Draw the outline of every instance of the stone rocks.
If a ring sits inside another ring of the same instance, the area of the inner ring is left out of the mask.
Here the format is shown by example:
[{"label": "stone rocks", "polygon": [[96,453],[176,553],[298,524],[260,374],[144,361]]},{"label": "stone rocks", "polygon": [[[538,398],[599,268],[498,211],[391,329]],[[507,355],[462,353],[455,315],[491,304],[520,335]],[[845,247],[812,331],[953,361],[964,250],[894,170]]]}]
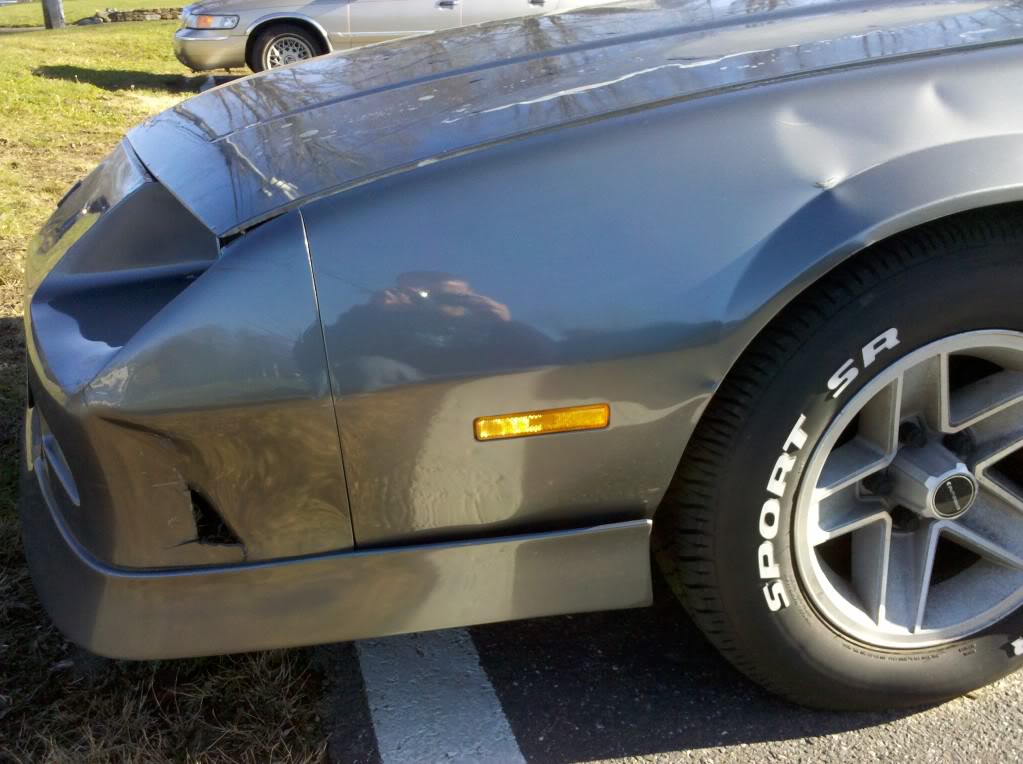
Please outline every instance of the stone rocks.
[{"label": "stone rocks", "polygon": [[128,11],[121,11],[109,8],[104,11],[99,11],[92,16],[79,20],[76,25],[86,25],[114,22],[147,21],[176,20],[180,17],[182,9],[178,8],[137,9]]}]

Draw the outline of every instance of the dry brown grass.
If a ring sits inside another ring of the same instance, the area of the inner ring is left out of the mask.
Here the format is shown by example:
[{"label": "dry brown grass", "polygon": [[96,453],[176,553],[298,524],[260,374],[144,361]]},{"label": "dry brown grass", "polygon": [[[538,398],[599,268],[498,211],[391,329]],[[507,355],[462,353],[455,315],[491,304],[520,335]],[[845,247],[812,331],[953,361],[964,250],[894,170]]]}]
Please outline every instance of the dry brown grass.
[{"label": "dry brown grass", "polygon": [[298,650],[194,660],[136,663],[104,660],[90,655],[69,644],[45,617],[28,579],[15,512],[17,472],[17,436],[23,404],[23,342],[21,324],[21,277],[27,243],[67,188],[110,151],[129,126],[187,96],[198,84],[173,58],[169,44],[174,23],[121,24],[18,35],[17,47],[0,38],[0,281],[0,761],[33,762],[322,761],[326,742],[317,717],[321,680],[308,651]]}]

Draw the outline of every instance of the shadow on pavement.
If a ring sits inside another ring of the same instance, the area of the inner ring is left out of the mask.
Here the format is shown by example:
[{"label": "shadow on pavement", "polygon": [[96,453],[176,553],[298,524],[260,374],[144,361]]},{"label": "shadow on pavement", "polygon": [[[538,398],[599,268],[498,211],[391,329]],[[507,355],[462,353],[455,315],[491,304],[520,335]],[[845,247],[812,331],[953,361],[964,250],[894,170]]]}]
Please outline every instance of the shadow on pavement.
[{"label": "shadow on pavement", "polygon": [[877,713],[840,713],[804,709],[776,698],[745,678],[715,651],[661,584],[654,608],[582,615],[476,627],[472,631],[482,663],[496,691],[527,761],[563,763],[617,758],[828,735],[878,725],[914,713],[905,711]]}]

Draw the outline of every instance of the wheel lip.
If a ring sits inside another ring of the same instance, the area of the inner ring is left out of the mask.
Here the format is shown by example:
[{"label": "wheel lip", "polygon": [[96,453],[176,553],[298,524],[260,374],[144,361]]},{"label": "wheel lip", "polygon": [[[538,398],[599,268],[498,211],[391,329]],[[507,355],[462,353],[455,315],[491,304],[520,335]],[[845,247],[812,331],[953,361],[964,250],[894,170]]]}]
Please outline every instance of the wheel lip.
[{"label": "wheel lip", "polygon": [[302,46],[308,55],[295,61],[289,63],[298,63],[306,61],[316,57],[316,53],[312,46],[305,40],[299,36],[290,32],[284,32],[273,39],[271,43],[264,49],[262,57],[263,68],[267,70],[284,67],[291,64],[280,63],[275,65],[270,62],[271,51],[282,41],[292,41]]},{"label": "wheel lip", "polygon": [[[886,633],[878,630],[873,633],[864,625],[839,616],[832,603],[822,599],[821,594],[827,592],[833,599],[843,599],[827,578],[809,542],[807,517],[813,491],[819,480],[827,457],[848,423],[871,399],[894,381],[901,372],[941,353],[961,352],[984,347],[1002,347],[1023,352],[1023,332],[1003,329],[969,331],[936,340],[915,350],[881,370],[840,409],[812,450],[805,469],[800,479],[793,505],[791,532],[792,552],[799,584],[808,601],[827,624],[843,636],[870,647],[904,651],[941,646],[972,636],[996,623],[1020,607],[1023,602],[1023,586],[996,606],[958,625],[906,635]],[[894,459],[894,454],[875,463],[880,470]],[[953,427],[954,432],[965,428],[969,422]],[[941,518],[938,523],[951,523]]]}]

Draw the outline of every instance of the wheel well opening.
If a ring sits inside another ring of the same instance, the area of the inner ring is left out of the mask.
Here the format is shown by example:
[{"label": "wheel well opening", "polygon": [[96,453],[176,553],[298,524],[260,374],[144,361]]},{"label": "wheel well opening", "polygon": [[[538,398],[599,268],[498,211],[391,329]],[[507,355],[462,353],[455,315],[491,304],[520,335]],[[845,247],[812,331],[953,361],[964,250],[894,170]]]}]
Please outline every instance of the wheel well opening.
[{"label": "wheel well opening", "polygon": [[[853,253],[819,276],[791,299],[767,321],[734,360],[702,410],[698,421],[680,456],[671,483],[653,516],[655,547],[660,523],[668,512],[665,508],[676,503],[671,498],[687,463],[702,461],[699,457],[693,459],[693,452],[701,450],[700,440],[705,446],[720,439],[721,432],[700,432],[714,418],[707,415],[716,410],[720,401],[726,406],[730,394],[744,395],[738,390],[729,391],[733,387],[742,388],[756,373],[751,374],[750,363],[755,367],[758,354],[763,355],[765,346],[770,345],[772,332],[789,323],[790,317],[803,311],[819,290],[857,278],[857,272],[872,258],[885,257],[885,252],[900,248],[904,251],[923,252],[946,232],[945,241],[956,241],[964,224],[985,232],[986,236],[994,238],[1008,226],[1023,228],[1023,202],[1013,201],[1000,204],[979,207],[935,218],[893,233]],[[728,412],[723,412],[723,417],[728,418]]]},{"label": "wheel well opening", "polygon": [[310,33],[313,38],[319,43],[318,55],[322,55],[331,51],[329,43],[322,31],[314,24],[306,20],[295,17],[276,17],[262,22],[253,28],[247,37],[246,44],[245,59],[250,68],[254,68],[252,58],[255,44],[261,34],[273,26],[295,26],[301,28]]}]

